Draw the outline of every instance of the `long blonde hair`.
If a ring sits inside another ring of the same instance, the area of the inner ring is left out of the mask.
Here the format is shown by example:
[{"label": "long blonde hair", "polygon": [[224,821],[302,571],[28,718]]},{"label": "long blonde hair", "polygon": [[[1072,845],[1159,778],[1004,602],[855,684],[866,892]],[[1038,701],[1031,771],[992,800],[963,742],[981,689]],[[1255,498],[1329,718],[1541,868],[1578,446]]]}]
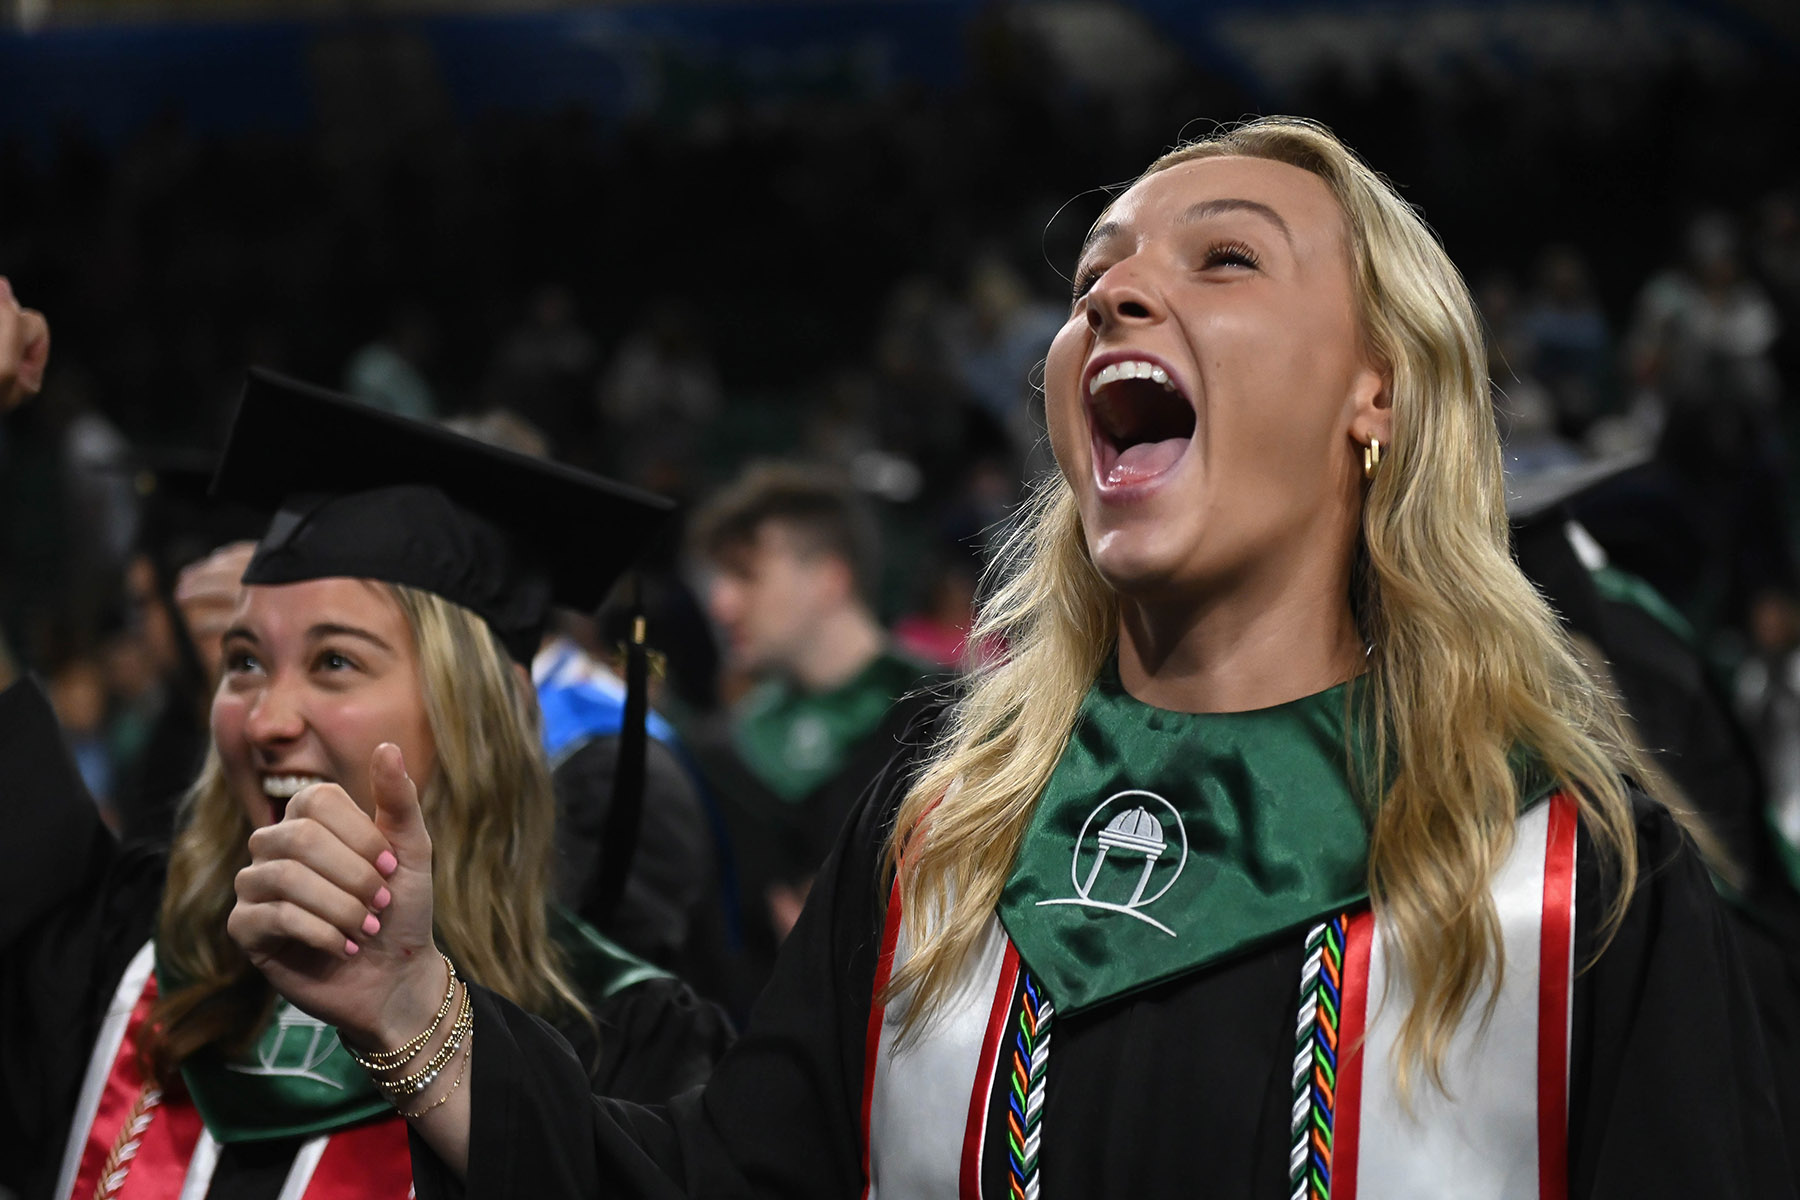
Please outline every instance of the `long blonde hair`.
[{"label": "long blonde hair", "polygon": [[[1465,283],[1419,215],[1323,126],[1294,118],[1264,118],[1185,144],[1155,161],[1144,176],[1205,157],[1246,156],[1282,162],[1314,173],[1333,191],[1346,220],[1362,334],[1390,375],[1393,436],[1365,500],[1350,603],[1370,652],[1369,703],[1358,719],[1375,752],[1368,888],[1412,997],[1398,1039],[1401,1086],[1419,1066],[1438,1087],[1447,1040],[1467,1008],[1504,971],[1502,936],[1488,884],[1511,847],[1520,798],[1507,756],[1527,746],[1576,799],[1594,844],[1618,885],[1600,919],[1603,933],[1617,928],[1637,875],[1633,818],[1621,771],[1645,779],[1614,702],[1589,680],[1553,613],[1510,558],[1501,466],[1480,327]],[[1037,800],[1064,748],[1084,694],[1118,641],[1120,605],[1089,559],[1073,493],[1059,474],[1038,484],[999,553],[971,641],[1004,638],[1011,656],[975,674],[901,806],[888,847],[914,947],[889,990],[911,996],[909,1033],[948,995],[1000,896]]]},{"label": "long blonde hair", "polygon": [[[398,585],[383,585],[403,611],[414,639],[425,705],[439,765],[420,799],[433,843],[434,918],[439,942],[468,976],[540,1015],[586,1014],[548,930],[555,810],[550,774],[538,738],[539,715],[534,698],[491,630],[472,612],[430,593]],[[249,861],[247,842],[252,827],[241,805],[229,795],[215,747],[183,804],[182,826],[172,846],[157,933],[159,965],[183,986],[159,1000],[151,1023],[159,1031],[148,1047],[149,1060],[165,1080],[192,1054],[211,1045],[235,1051],[258,1035],[273,1003],[273,992],[226,934],[226,921],[235,901],[233,878]]]}]

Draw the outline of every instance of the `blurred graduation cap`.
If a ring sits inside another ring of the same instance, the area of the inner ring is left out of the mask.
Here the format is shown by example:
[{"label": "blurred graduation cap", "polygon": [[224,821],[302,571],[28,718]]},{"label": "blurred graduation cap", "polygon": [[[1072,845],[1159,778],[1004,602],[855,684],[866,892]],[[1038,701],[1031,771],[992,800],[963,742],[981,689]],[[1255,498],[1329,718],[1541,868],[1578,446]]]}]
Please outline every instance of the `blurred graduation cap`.
[{"label": "blurred graduation cap", "polygon": [[1649,462],[1650,454],[1634,454],[1569,465],[1508,477],[1506,504],[1516,561],[1572,630],[1592,636],[1601,628],[1600,597],[1591,577],[1592,569],[1604,562],[1604,552],[1574,520],[1571,510],[1575,504]]},{"label": "blurred graduation cap", "polygon": [[135,452],[119,463],[116,469],[130,475],[141,506],[136,539],[137,549],[151,560],[160,582],[171,586],[180,570],[230,543],[257,539],[267,526],[267,512],[209,495],[218,456],[198,449],[154,448]]},{"label": "blurred graduation cap", "polygon": [[[149,562],[155,595],[169,614],[177,613],[176,584],[183,569],[231,543],[256,540],[267,526],[267,513],[208,494],[218,456],[196,447],[149,447],[132,449],[98,466],[100,471],[126,480],[137,502],[137,523],[133,534],[132,551]],[[180,677],[187,686],[202,687],[206,680],[201,655],[184,620],[172,621]]]},{"label": "blurred graduation cap", "polygon": [[1653,455],[1643,452],[1560,466],[1532,472],[1507,476],[1506,510],[1509,520],[1515,527],[1563,514],[1570,504],[1627,473],[1650,462]]},{"label": "blurred graduation cap", "polygon": [[425,589],[482,616],[515,659],[529,665],[554,604],[591,612],[658,533],[673,503],[618,483],[362,405],[342,395],[259,369],[252,369],[211,489],[214,496],[275,513],[244,576],[245,584],[282,584],[329,577],[368,578]]}]

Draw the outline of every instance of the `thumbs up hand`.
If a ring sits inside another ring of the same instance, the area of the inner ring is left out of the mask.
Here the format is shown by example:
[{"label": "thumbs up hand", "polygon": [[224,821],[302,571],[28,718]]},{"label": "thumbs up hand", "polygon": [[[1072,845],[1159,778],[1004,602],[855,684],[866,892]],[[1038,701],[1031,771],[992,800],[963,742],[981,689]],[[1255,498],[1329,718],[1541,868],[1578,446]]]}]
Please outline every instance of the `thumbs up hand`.
[{"label": "thumbs up hand", "polygon": [[303,789],[289,803],[280,822],[256,830],[248,840],[253,862],[236,875],[237,902],[228,919],[228,932],[250,960],[287,999],[316,1018],[339,1027],[355,1044],[372,1048],[399,1044],[429,1024],[443,992],[444,971],[434,950],[432,902],[432,851],[416,792],[398,747],[386,742],[375,749],[371,764],[373,812],[364,811],[340,785],[323,783]]}]

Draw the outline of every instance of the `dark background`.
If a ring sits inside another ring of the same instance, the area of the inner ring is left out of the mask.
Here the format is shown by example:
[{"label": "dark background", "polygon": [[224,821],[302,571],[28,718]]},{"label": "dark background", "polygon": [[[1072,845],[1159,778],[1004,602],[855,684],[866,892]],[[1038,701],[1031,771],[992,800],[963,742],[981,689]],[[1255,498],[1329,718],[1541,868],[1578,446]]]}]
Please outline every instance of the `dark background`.
[{"label": "dark background", "polygon": [[[1492,330],[1502,426],[1519,469],[1635,450],[1667,454],[1671,431],[1730,429],[1695,477],[1730,484],[1686,569],[1710,586],[1679,598],[1722,667],[1792,648],[1793,381],[1800,380],[1800,23],[1782,3],[1037,3],[970,0],[612,5],[538,10],[31,3],[0,34],[0,270],[56,334],[49,385],[0,432],[0,621],[21,658],[62,683],[60,708],[122,760],[133,752],[132,717],[158,685],[125,570],[138,519],[132,453],[217,446],[246,365],[255,362],[445,417],[506,407],[538,427],[556,455],[696,500],[753,455],[799,454],[848,468],[876,495],[890,537],[884,616],[914,611],[1044,460],[1033,431],[1030,374],[1068,301],[1063,272],[1106,194],[1183,137],[1250,114],[1288,112],[1324,120],[1419,205],[1477,291]],[[1768,526],[1743,534],[1746,505]]]}]

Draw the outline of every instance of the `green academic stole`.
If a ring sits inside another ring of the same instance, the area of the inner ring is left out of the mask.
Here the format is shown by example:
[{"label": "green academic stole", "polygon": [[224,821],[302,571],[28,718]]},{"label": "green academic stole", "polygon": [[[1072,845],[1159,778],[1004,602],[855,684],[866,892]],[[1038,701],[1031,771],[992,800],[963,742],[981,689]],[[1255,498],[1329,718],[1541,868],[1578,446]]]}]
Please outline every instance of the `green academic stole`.
[{"label": "green academic stole", "polygon": [[[279,999],[272,1019],[251,1051],[226,1060],[200,1055],[182,1066],[183,1080],[210,1133],[221,1142],[297,1137],[342,1127],[391,1111],[389,1104],[340,1046],[335,1030]],[[619,948],[565,909],[551,908],[550,931],[579,990],[592,1004],[635,983],[667,974]]]},{"label": "green academic stole", "polygon": [[797,804],[843,769],[860,743],[882,725],[898,697],[917,686],[927,674],[925,668],[897,654],[884,651],[848,682],[830,691],[816,694],[804,692],[786,681],[771,681],[751,693],[733,731],[733,745],[745,765],[781,800]]},{"label": "green academic stole", "polygon": [[[1084,699],[1069,741],[1038,801],[998,906],[998,915],[1024,961],[1065,1016],[1200,969],[1367,899],[1368,810],[1359,798],[1369,771],[1359,710],[1369,697],[1360,679],[1274,707],[1242,712],[1189,714],[1154,708],[1129,696],[1110,662]],[[1552,785],[1528,754],[1513,754],[1522,812],[1545,795]]]},{"label": "green academic stole", "polygon": [[1035,809],[999,905],[999,916],[1024,960],[1046,987],[1065,1016],[1206,966],[1366,897],[1367,819],[1352,785],[1347,733],[1363,688],[1349,683],[1275,707],[1236,713],[1188,714],[1153,708],[1127,695],[1110,663],[1086,696],[1068,744]]},{"label": "green academic stole", "polygon": [[[373,1195],[401,1194],[382,1182],[410,1185],[410,1162],[404,1124],[343,1049],[335,1030],[279,1000],[269,1023],[249,1051],[232,1056],[200,1055],[182,1065],[182,1089],[168,1096],[142,1073],[138,1049],[159,987],[153,942],[136,955],[122,978],[93,1050],[59,1177],[58,1200],[86,1200],[99,1194],[123,1200],[203,1192],[222,1144],[279,1139],[304,1139],[283,1195],[304,1195],[309,1200],[342,1200]],[[551,935],[563,951],[572,979],[591,1007],[623,989],[667,973],[628,954],[567,911],[553,905],[550,914]]]}]

